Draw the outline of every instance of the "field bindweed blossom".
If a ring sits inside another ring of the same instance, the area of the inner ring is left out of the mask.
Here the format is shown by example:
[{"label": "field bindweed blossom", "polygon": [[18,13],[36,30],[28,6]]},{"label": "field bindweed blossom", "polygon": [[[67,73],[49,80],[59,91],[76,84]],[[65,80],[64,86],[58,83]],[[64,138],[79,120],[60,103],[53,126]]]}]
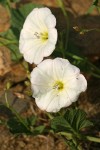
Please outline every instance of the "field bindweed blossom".
[{"label": "field bindweed blossom", "polygon": [[33,10],[27,17],[23,26],[23,29],[21,31],[19,43],[19,49],[22,54],[23,54],[24,58],[27,62],[32,63],[39,64],[43,59],[45,57],[49,56],[54,51],[56,42],[57,42],[57,31],[55,27],[56,25],[56,19],[54,15],[51,12],[49,8],[43,7],[45,8],[37,8],[33,9]]},{"label": "field bindweed blossom", "polygon": [[60,58],[59,58],[52,59],[47,59],[42,62],[35,68],[33,70],[31,73],[31,81],[33,96],[35,99],[36,103],[39,108],[48,112],[58,112],[61,108],[66,107],[70,105],[77,100],[80,93],[85,91],[87,87],[87,82],[85,78],[80,72],[79,68],[78,68],[70,63],[68,60]]}]

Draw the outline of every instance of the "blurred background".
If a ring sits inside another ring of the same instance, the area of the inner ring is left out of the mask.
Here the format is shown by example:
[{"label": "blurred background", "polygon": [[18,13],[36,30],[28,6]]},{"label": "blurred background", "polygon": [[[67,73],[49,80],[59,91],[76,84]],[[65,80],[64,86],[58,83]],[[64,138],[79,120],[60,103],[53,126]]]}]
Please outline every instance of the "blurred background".
[{"label": "blurred background", "polygon": [[[0,0],[0,62],[0,104],[5,104],[5,88],[10,85],[10,89],[7,92],[8,100],[10,105],[19,113],[24,117],[29,116],[33,114],[38,116],[41,118],[41,122],[36,123],[38,124],[43,124],[48,126],[49,120],[46,115],[47,114],[36,107],[34,100],[30,95],[30,84],[28,81],[28,71],[32,69],[36,65],[28,65],[24,62],[22,57],[19,53],[17,44],[11,42],[13,38],[18,39],[19,31],[14,29],[18,26],[21,30],[19,15],[14,10],[19,9],[25,5],[30,4],[32,10],[32,5],[42,5],[50,8],[52,12],[56,17],[57,21],[57,29],[59,33],[59,40],[61,37],[61,31],[63,34],[63,38],[65,38],[68,24],[66,19],[61,10],[56,0],[15,0],[10,1],[10,5],[11,8],[14,9],[11,14],[9,13],[8,3],[9,1],[5,0]],[[70,28],[69,26],[69,30],[68,45],[67,51],[66,58],[70,59],[71,62],[79,67],[87,79],[88,83],[88,88],[86,92],[81,94],[78,103],[77,102],[78,107],[83,109],[87,113],[89,118],[96,125],[86,132],[86,133],[100,137],[100,7],[100,1],[84,0],[64,0],[65,9],[68,14]],[[68,150],[68,148],[62,140],[61,138],[54,135],[52,133],[44,135],[32,136],[27,136],[23,134],[19,136],[15,136],[10,132],[5,124],[0,123],[0,150],[62,150]],[[0,119],[8,119],[13,115],[2,105],[0,105]],[[100,150],[100,145],[93,143],[84,143],[84,150]],[[23,14],[27,13],[27,7],[22,9]],[[59,56],[59,52],[56,52],[50,57]],[[59,50],[59,41],[57,47]],[[79,58],[83,59],[82,63]],[[17,61],[15,55],[17,55]],[[13,29],[12,31],[8,29]],[[18,34],[18,36],[14,37]]]}]

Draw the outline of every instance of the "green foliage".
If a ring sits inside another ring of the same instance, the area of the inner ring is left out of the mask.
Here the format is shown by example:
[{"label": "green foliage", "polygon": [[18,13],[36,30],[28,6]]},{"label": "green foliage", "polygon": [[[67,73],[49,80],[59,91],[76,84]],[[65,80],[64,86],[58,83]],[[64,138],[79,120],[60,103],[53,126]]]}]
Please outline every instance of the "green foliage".
[{"label": "green foliage", "polygon": [[18,43],[18,39],[14,31],[13,32],[13,28],[11,29],[8,30],[8,31],[1,33],[0,34],[0,46],[5,46],[10,49],[11,53],[12,60],[17,61],[21,59],[22,57],[21,53],[19,52]]},{"label": "green foliage", "polygon": [[7,121],[7,125],[11,133],[12,132],[14,134],[19,134],[24,133],[28,134],[31,132],[26,128],[28,127],[24,126],[24,124],[19,121],[15,116],[14,118],[12,118]]},{"label": "green foliage", "polygon": [[7,0],[0,0],[0,5],[1,3],[4,7],[7,3]]},{"label": "green foliage", "polygon": [[7,125],[10,131],[14,134],[21,134],[22,133],[26,134],[35,135],[33,136],[40,134],[44,131],[45,127],[44,125],[39,125],[37,128],[36,124],[37,120],[36,116],[31,116],[27,118],[23,118],[17,114],[18,115],[16,115],[8,120],[7,123]]},{"label": "green foliage", "polygon": [[34,126],[37,120],[37,117],[33,116],[29,116],[31,117],[27,118],[27,125],[32,126]]},{"label": "green foliage", "polygon": [[0,125],[6,125],[13,134],[22,134],[22,133],[35,136],[36,135],[41,134],[43,133],[45,129],[45,125],[43,125],[39,124],[38,120],[40,119],[36,116],[32,115],[28,117],[26,116],[27,117],[22,117],[19,113],[15,112],[17,111],[10,106],[8,105],[0,105],[0,109],[4,114],[5,112],[7,116],[8,114],[8,119],[0,119]]},{"label": "green foliage", "polygon": [[[31,3],[23,5],[21,7],[16,9],[10,8],[11,18],[11,26],[9,30],[5,32],[1,33],[0,34],[0,46],[5,46],[10,49],[11,53],[11,57],[13,61],[19,61],[22,57],[22,56],[19,51],[19,40],[20,32],[23,27],[24,22],[27,16],[33,9],[37,7],[41,7],[41,5],[38,5]],[[2,1],[0,1],[6,4],[6,0]],[[17,2],[19,1],[13,0],[13,2]]]},{"label": "green foliage", "polygon": [[38,5],[31,3],[23,5],[19,8],[15,9],[11,9],[11,26],[19,31],[19,34],[21,29],[22,29],[23,25],[23,24],[25,20],[28,15],[34,8],[41,7],[41,5]]},{"label": "green foliage", "polygon": [[24,20],[25,20],[28,15],[34,8],[39,8],[44,6],[39,4],[27,3],[29,4],[25,4],[23,5],[18,9],[21,15],[23,16]]},{"label": "green foliage", "polygon": [[33,130],[33,135],[38,135],[43,133],[45,128],[45,127],[46,126],[42,125],[37,127]]},{"label": "green foliage", "polygon": [[51,122],[51,127],[57,132],[67,132],[75,134],[79,133],[81,130],[89,126],[93,125],[90,121],[86,119],[86,114],[83,110],[77,109],[71,109],[67,110],[67,111],[62,117],[61,115],[54,118]]},{"label": "green foliage", "polygon": [[99,12],[100,14],[100,11],[99,0],[93,0],[92,4],[88,10],[87,13],[88,14],[92,13],[92,11],[96,8]]},{"label": "green foliage", "polygon": [[61,115],[60,113],[60,115],[56,117],[51,120],[51,127],[53,130],[54,131],[62,136],[66,142],[69,146],[71,150],[81,150],[80,144],[80,140],[84,140],[85,139],[84,135],[81,134],[81,130],[92,125],[94,125],[87,119],[86,118],[86,114],[83,110],[77,109],[69,109],[64,113],[66,114]]},{"label": "green foliage", "polygon": [[13,2],[14,3],[20,2],[20,0],[0,0],[0,4],[6,7],[8,5]]}]

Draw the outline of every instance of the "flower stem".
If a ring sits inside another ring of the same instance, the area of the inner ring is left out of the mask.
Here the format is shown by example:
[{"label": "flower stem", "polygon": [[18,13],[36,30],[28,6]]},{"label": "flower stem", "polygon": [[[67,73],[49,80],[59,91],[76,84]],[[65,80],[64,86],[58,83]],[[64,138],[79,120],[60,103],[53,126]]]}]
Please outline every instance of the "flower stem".
[{"label": "flower stem", "polygon": [[5,99],[7,108],[9,108],[9,104],[7,96],[7,92],[5,90]]},{"label": "flower stem", "polygon": [[[83,150],[81,146],[77,140],[76,142],[76,139],[71,135],[72,136],[68,135],[71,133],[67,133],[62,135],[61,133],[61,135],[65,142],[70,148],[70,150]],[[67,136],[66,137],[66,135],[67,135]]]},{"label": "flower stem", "polygon": [[10,0],[7,0],[6,4],[6,8],[8,12],[9,16],[10,17],[11,17],[11,13],[10,8],[11,10],[11,4]]},{"label": "flower stem", "polygon": [[47,115],[49,119],[53,119],[54,118],[53,115],[47,112],[46,111],[46,115]]},{"label": "flower stem", "polygon": [[64,51],[64,53],[66,49],[67,50],[68,45],[69,31],[70,27],[69,18],[66,10],[64,5],[63,0],[57,0],[57,2],[61,9],[66,19],[67,28],[66,37],[65,47]]},{"label": "flower stem", "polygon": [[16,117],[23,125],[27,130],[28,131],[31,133],[30,129],[28,127],[24,122],[22,118],[17,112],[16,110],[12,108],[9,104],[7,95],[7,91],[5,91],[5,94],[6,106]]},{"label": "flower stem", "polygon": [[[79,136],[80,139],[88,140],[94,142],[100,143],[100,138],[89,136]],[[70,139],[73,137],[73,134],[64,132],[59,132],[58,134],[65,136]]]}]

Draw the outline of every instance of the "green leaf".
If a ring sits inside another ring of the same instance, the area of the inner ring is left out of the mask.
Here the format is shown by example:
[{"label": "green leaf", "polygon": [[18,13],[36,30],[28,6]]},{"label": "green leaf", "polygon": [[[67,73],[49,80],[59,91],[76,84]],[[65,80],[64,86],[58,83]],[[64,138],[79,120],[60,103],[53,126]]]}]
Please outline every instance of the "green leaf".
[{"label": "green leaf", "polygon": [[55,117],[51,122],[51,126],[54,130],[58,132],[65,131],[70,132],[74,132],[72,127],[70,123],[62,116],[57,116],[59,117]]},{"label": "green leaf", "polygon": [[9,29],[8,31],[1,33],[0,34],[0,46],[6,46],[8,49],[9,47],[9,49],[11,52],[11,56],[12,60],[17,61],[19,61],[22,57],[21,53],[19,51],[18,37],[16,37],[16,35],[14,33],[13,29]]},{"label": "green leaf", "polygon": [[89,126],[93,125],[90,121],[86,119],[86,114],[83,110],[77,109],[70,109],[63,115],[65,116],[58,116],[54,118],[51,122],[51,126],[54,130],[58,132],[58,131],[61,132],[65,131],[76,134],[79,133],[80,130]]},{"label": "green leaf", "polygon": [[99,6],[98,7],[99,0],[93,0],[93,2],[89,9],[88,8],[87,14],[93,13],[92,12],[96,7],[98,10]]},{"label": "green leaf", "polygon": [[68,121],[75,131],[78,131],[89,126],[93,125],[90,121],[86,119],[86,114],[83,110],[79,109],[71,109],[69,110],[65,113],[64,118]]},{"label": "green leaf", "polygon": [[0,37],[4,37],[5,39],[12,40],[14,39],[17,40],[16,35],[14,34],[12,29],[10,29],[4,32],[1,32],[0,35]]},{"label": "green leaf", "polygon": [[54,129],[56,129],[57,125],[60,129],[60,127],[63,128],[61,127],[66,127],[67,125],[66,126],[67,122],[64,118],[65,117],[59,116],[57,117],[55,117],[51,122],[51,127]]},{"label": "green leaf", "polygon": [[18,62],[22,57],[22,55],[19,51],[19,50],[18,46],[14,44],[11,44],[7,46],[10,50],[11,52],[11,56],[12,60]]},{"label": "green leaf", "polygon": [[0,46],[5,46],[10,44],[11,42],[12,41],[5,38],[1,37],[0,38]]},{"label": "green leaf", "polygon": [[22,28],[25,20],[28,15],[34,8],[40,7],[43,5],[32,4],[34,3],[31,3],[23,5],[19,8],[15,9],[11,9],[11,26],[13,26],[13,27],[18,29],[20,31]]},{"label": "green leaf", "polygon": [[87,12],[86,14],[91,14],[92,12],[96,7],[97,6],[94,5],[90,6],[90,7]]},{"label": "green leaf", "polygon": [[11,27],[12,27],[18,30],[20,34],[20,30],[22,29],[24,21],[25,20],[23,16],[20,12],[19,9],[11,9]]},{"label": "green leaf", "polygon": [[45,128],[45,126],[43,125],[41,125],[37,127],[34,129],[33,135],[37,135],[43,133],[43,132]]},{"label": "green leaf", "polygon": [[15,117],[11,118],[7,121],[7,123],[8,127],[13,134],[15,134],[24,133],[29,134],[29,130],[27,130],[27,128]]},{"label": "green leaf", "polygon": [[27,120],[29,126],[34,126],[36,122],[37,118],[38,117],[31,115],[33,116],[28,117]]},{"label": "green leaf", "polygon": [[7,4],[7,0],[0,0],[0,4],[4,6]]},{"label": "green leaf", "polygon": [[[0,0],[0,3],[5,6],[8,2],[7,1],[7,0]],[[13,3],[20,2],[20,0],[19,0],[9,0],[11,2],[15,2]]]},{"label": "green leaf", "polygon": [[98,6],[99,0],[93,0],[93,5]]}]

